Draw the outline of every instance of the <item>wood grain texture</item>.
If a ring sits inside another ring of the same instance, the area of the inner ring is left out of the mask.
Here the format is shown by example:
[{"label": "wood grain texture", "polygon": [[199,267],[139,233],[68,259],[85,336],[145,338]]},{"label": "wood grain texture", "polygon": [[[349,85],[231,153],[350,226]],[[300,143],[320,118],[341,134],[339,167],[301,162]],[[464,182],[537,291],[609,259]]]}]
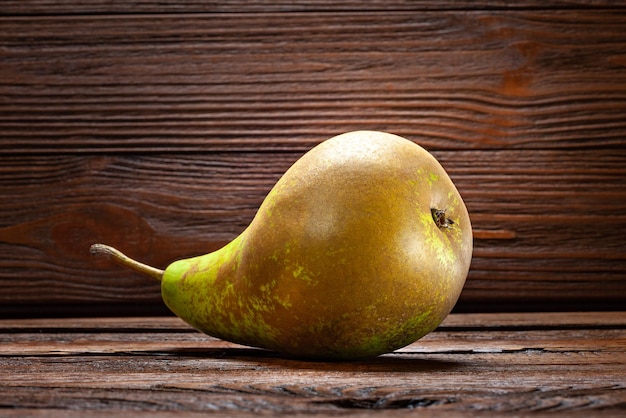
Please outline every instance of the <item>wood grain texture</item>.
[{"label": "wood grain texture", "polygon": [[279,12],[317,12],[368,11],[374,12],[383,11],[463,10],[472,9],[484,10],[495,9],[555,9],[624,8],[626,5],[619,1],[603,0],[521,0],[513,2],[502,0],[484,0],[480,1],[462,0],[431,1],[419,0],[377,0],[373,1],[347,0],[336,1],[322,0],[309,1],[305,0],[294,0],[287,2],[278,2],[271,0],[255,0],[251,1],[239,0],[214,1],[192,0],[181,0],[174,2],[167,2],[151,0],[66,0],[62,2],[51,0],[4,0],[0,5],[0,14],[33,15],[102,14],[175,13],[202,13]]},{"label": "wood grain texture", "polygon": [[[589,312],[569,312],[493,313],[476,313],[450,314],[439,326],[438,330],[473,330],[478,329],[482,331],[495,330],[531,330],[604,329],[618,329],[626,327],[626,315],[623,311]],[[126,317],[80,317],[68,319],[52,318],[35,318],[0,320],[0,333],[6,334],[10,333],[75,332],[73,331],[96,330],[100,332],[113,332],[170,333],[197,332],[179,318],[173,316],[165,317]]]},{"label": "wood grain texture", "polygon": [[304,150],[334,134],[356,129],[386,130],[416,138],[430,149],[517,148],[573,148],[623,145],[626,104],[626,33],[626,13],[618,10],[494,11],[401,13],[344,13],[332,14],[290,13],[288,19],[281,13],[183,15],[2,17],[0,28],[1,65],[0,148],[3,152],[123,152],[219,150]]},{"label": "wood grain texture", "polygon": [[509,319],[509,328],[497,328],[503,315],[451,315],[441,328],[403,349],[371,360],[346,363],[305,362],[281,357],[269,352],[231,344],[199,334],[175,318],[103,319],[77,324],[72,320],[0,321],[0,367],[13,372],[0,374],[0,405],[7,416],[79,411],[83,414],[101,413],[148,414],[193,412],[226,414],[232,416],[266,415],[313,416],[364,416],[384,412],[386,416],[413,416],[417,413],[448,415],[558,413],[570,416],[581,413],[593,416],[618,416],[623,413],[626,397],[622,365],[626,362],[625,312],[587,313],[584,319],[566,314],[550,314],[549,321],[543,322],[544,313],[519,315]]},{"label": "wood grain texture", "polygon": [[626,13],[621,4],[598,2],[449,2],[371,2],[367,7],[346,0],[331,7],[328,2],[292,3],[243,2],[178,2],[165,5],[152,2],[40,2],[3,1],[0,10],[0,314],[40,315],[74,307],[85,314],[98,305],[107,313],[161,307],[158,286],[90,257],[86,250],[92,242],[105,241],[146,262],[162,267],[174,259],[220,248],[244,229],[274,182],[306,150],[334,134],[355,129],[381,129],[404,135],[431,150],[451,175],[469,207],[476,236],[475,256],[459,310],[614,309],[626,300],[626,167]]},{"label": "wood grain texture", "polygon": [[[88,248],[93,242],[106,242],[145,262],[163,268],[172,260],[218,249],[237,235],[248,225],[269,189],[299,155],[282,153],[223,153],[203,155],[187,154],[114,155],[12,156],[0,170],[0,194],[7,197],[0,212],[0,247],[4,256],[0,261],[0,298],[4,304],[109,302],[158,304],[161,297],[157,284],[89,255]],[[626,176],[626,156],[611,150],[553,151],[441,151],[435,153],[460,189],[471,214],[475,230],[513,231],[515,236],[502,239],[476,239],[473,265],[460,303],[473,306],[505,300],[555,302],[557,307],[587,301],[578,308],[590,309],[626,297],[626,257],[623,232],[626,227],[626,185],[620,180]]]}]

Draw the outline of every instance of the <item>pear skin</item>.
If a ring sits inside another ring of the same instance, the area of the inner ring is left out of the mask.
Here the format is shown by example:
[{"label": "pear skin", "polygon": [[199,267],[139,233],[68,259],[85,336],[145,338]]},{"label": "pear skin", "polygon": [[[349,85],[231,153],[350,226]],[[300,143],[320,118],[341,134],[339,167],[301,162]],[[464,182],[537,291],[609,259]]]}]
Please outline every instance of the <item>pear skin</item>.
[{"label": "pear skin", "polygon": [[356,131],[336,136],[319,144],[295,162],[270,191],[251,223],[235,240],[213,253],[174,262],[161,274],[163,302],[178,316],[200,331],[228,341],[277,351],[290,356],[309,359],[348,360],[372,357],[404,347],[436,328],[450,312],[458,299],[468,273],[472,255],[472,230],[468,213],[461,196],[445,171],[432,155],[413,142],[392,134],[370,131]]}]

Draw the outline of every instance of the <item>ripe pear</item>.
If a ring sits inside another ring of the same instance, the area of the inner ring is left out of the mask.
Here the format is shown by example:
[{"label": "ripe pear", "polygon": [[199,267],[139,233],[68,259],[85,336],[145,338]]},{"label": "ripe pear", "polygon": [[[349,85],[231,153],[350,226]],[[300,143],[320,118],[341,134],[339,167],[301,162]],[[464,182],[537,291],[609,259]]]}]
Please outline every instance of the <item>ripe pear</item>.
[{"label": "ripe pear", "polygon": [[107,253],[120,263],[148,274],[161,281],[163,301],[174,313],[195,328],[209,335],[240,344],[274,350],[289,356],[309,359],[348,360],[372,357],[398,349],[415,341],[436,328],[450,312],[458,299],[468,273],[472,254],[472,231],[467,210],[459,193],[447,174],[435,158],[415,143],[393,134],[371,131],[355,131],[336,136],[319,144],[294,163],[270,191],[249,226],[234,240],[215,252],[174,262],[163,271],[132,260],[113,248],[100,244],[92,246],[92,253]]}]

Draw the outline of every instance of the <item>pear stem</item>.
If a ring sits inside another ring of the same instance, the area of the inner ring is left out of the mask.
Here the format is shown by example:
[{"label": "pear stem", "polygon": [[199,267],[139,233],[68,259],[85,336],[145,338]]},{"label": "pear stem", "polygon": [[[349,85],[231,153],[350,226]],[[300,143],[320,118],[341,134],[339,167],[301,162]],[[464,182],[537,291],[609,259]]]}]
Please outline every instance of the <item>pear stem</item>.
[{"label": "pear stem", "polygon": [[91,255],[102,255],[107,256],[120,265],[146,275],[160,282],[164,276],[164,271],[139,262],[127,256],[120,251],[108,245],[97,243],[99,244],[93,244],[90,248]]}]

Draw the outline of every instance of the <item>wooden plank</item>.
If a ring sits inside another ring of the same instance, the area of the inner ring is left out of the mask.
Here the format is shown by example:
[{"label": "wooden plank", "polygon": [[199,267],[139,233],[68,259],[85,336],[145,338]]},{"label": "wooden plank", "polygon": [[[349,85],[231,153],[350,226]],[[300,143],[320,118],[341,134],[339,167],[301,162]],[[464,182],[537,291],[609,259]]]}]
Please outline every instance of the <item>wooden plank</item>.
[{"label": "wooden plank", "polygon": [[[567,329],[603,329],[608,328],[617,329],[626,328],[626,314],[622,311],[612,312],[565,312],[487,313],[474,313],[452,314],[448,316],[437,330],[449,329],[475,331],[479,328],[483,330],[500,330],[504,328],[508,330]],[[67,318],[37,318],[0,320],[0,333],[26,333],[30,332],[45,333],[65,332],[98,333],[111,332],[115,331],[124,333],[133,332],[170,333],[197,332],[176,316],[160,317],[105,317],[89,318],[85,317]]]},{"label": "wooden plank", "polygon": [[[270,187],[299,155],[292,153],[218,153],[207,155],[178,154],[82,156],[78,155],[38,156],[23,155],[5,158],[0,170],[0,245],[4,256],[0,261],[0,296],[5,310],[11,305],[43,303],[128,303],[153,305],[160,302],[158,284],[88,255],[88,247],[95,242],[107,242],[150,264],[163,268],[174,259],[205,253],[222,246],[246,228]],[[476,230],[509,231],[514,235],[503,239],[476,239],[474,259],[461,303],[476,309],[488,309],[489,304],[511,303],[510,309],[519,309],[522,303],[534,300],[550,311],[571,302],[580,305],[580,309],[610,309],[625,297],[626,256],[623,236],[626,208],[626,154],[603,149],[578,151],[439,151],[434,153],[450,173],[466,201]]]},{"label": "wooden plank", "polygon": [[[2,333],[0,355],[5,357],[42,356],[73,356],[77,355],[96,356],[122,354],[141,354],[164,355],[175,353],[197,356],[217,356],[228,351],[242,352],[263,357],[276,355],[266,351],[254,348],[241,346],[207,336],[189,329],[182,329],[183,333],[167,332],[160,332],[157,327],[157,332],[143,331],[125,332],[67,332],[63,330],[56,333]],[[509,331],[498,331],[480,329],[484,341],[479,348],[474,345],[479,337],[466,330],[449,330],[445,328],[395,352],[395,354],[428,353],[448,353],[452,354],[483,353],[512,353],[531,350],[540,350],[553,352],[590,351],[625,351],[624,328],[616,328],[602,324],[596,329],[525,330],[523,333],[513,334]],[[593,349],[581,348],[578,339],[593,339]],[[554,345],[546,345],[545,339],[557,341]]]},{"label": "wooden plank", "polygon": [[176,2],[166,2],[151,0],[134,0],[130,1],[116,0],[72,0],[60,2],[47,0],[4,0],[0,6],[0,14],[36,15],[75,14],[105,14],[168,13],[195,13],[256,12],[289,12],[300,11],[319,12],[364,11],[399,10],[403,11],[448,10],[530,9],[547,9],[560,8],[567,9],[608,8],[625,7],[621,2],[591,0],[548,0],[544,1],[530,0],[512,2],[501,0],[465,1],[439,1],[435,2],[420,0],[408,1],[404,0],[376,1],[343,0],[339,1],[319,0],[311,1],[297,0],[286,3],[267,0],[244,1],[240,0],[213,1],[191,0],[180,0]]},{"label": "wooden plank", "polygon": [[[102,319],[94,325],[85,324],[84,333],[66,332],[74,325],[71,320],[40,320],[47,328],[43,333],[30,331],[0,332],[0,369],[12,372],[0,374],[0,405],[4,408],[23,408],[36,412],[76,410],[86,413],[131,411],[156,412],[198,412],[276,414],[338,415],[357,416],[375,411],[401,415],[415,412],[457,414],[526,414],[537,412],[618,416],[626,399],[623,365],[626,360],[626,336],[624,332],[624,312],[594,313],[584,320],[577,314],[574,321],[570,313],[550,314],[544,330],[516,328],[494,330],[489,324],[502,322],[498,315],[452,315],[449,322],[469,327],[465,330],[441,328],[402,350],[370,360],[355,362],[308,362],[284,358],[269,352],[229,344],[190,332],[161,333],[158,324],[151,333],[149,322],[157,323],[161,318],[148,319],[143,330],[137,329],[138,320],[132,319],[126,326],[120,318],[108,324]],[[506,317],[503,322],[541,327],[543,313]],[[558,324],[580,323],[588,323],[587,329],[558,328]],[[8,330],[26,322],[0,321],[0,328]],[[168,320],[174,328],[178,327],[177,319]],[[123,332],[113,331],[118,324]],[[605,327],[618,319],[617,325]]]},{"label": "wooden plank", "polygon": [[1,153],[150,152],[226,150],[279,150],[302,151],[334,134],[356,129],[387,130],[417,139],[431,149],[624,147],[626,80],[624,64],[626,13],[622,10],[567,10],[515,10],[428,12],[407,14],[399,12],[293,13],[249,13],[190,15],[0,16],[0,98],[0,149]]},{"label": "wooden plank", "polygon": [[461,314],[450,314],[439,328],[448,328],[474,330],[479,328],[483,330],[514,329],[524,330],[539,329],[557,329],[586,328],[597,329],[608,327],[615,329],[620,329],[626,327],[626,313],[621,311],[613,312],[555,312],[509,313],[487,314],[483,313]]}]

